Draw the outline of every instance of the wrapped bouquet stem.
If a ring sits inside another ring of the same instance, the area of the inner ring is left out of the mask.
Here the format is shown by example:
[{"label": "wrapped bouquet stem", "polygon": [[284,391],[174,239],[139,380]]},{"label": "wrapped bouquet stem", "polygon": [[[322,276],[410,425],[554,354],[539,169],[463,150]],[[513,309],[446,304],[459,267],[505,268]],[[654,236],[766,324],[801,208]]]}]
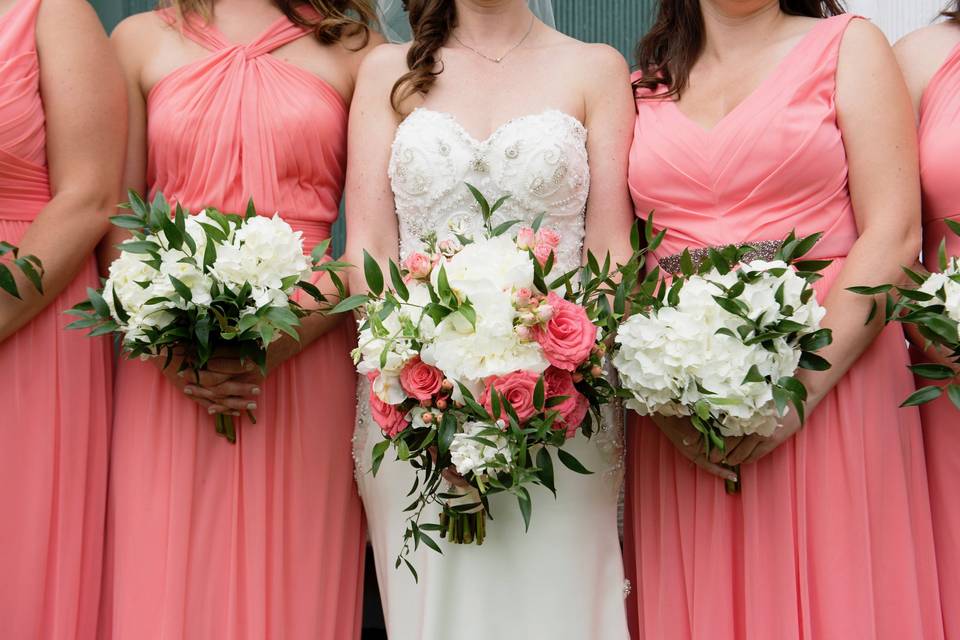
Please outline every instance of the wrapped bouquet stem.
[{"label": "wrapped bouquet stem", "polygon": [[[634,314],[622,324],[616,338],[616,351],[613,361],[619,373],[628,407],[643,415],[686,417],[702,435],[705,456],[715,449],[725,451],[727,438],[753,435],[772,436],[788,411],[796,411],[802,423],[807,390],[795,373],[800,369],[823,370],[831,365],[814,352],[831,343],[831,332],[819,325],[826,311],[817,303],[812,285],[829,261],[800,260],[816,243],[820,234],[799,238],[792,234],[780,243],[772,260],[750,259],[756,248],[748,245],[708,249],[698,265],[688,250],[678,256],[679,270],[672,278],[647,278],[632,297]],[[728,481],[728,491],[736,492],[739,486]]]},{"label": "wrapped bouquet stem", "polygon": [[[214,354],[223,350],[251,361],[266,375],[268,346],[283,334],[297,340],[300,320],[308,314],[327,310],[334,305],[310,280],[312,272],[324,272],[334,284],[341,299],[345,289],[337,273],[344,264],[323,260],[329,241],[318,244],[310,256],[305,255],[301,233],[292,229],[280,216],[258,216],[251,201],[244,215],[228,214],[209,208],[192,215],[177,204],[173,209],[160,192],[150,204],[130,191],[129,214],[112,217],[112,224],[130,231],[133,238],[119,245],[120,255],[112,264],[102,290],[88,289],[88,299],[70,311],[79,318],[68,327],[90,330],[90,336],[116,334],[126,357],[163,358],[167,367],[175,362],[179,371],[199,375]],[[229,414],[215,417],[216,431],[232,443],[236,441],[236,425]],[[293,298],[298,290],[317,301],[317,309],[307,310]]]}]

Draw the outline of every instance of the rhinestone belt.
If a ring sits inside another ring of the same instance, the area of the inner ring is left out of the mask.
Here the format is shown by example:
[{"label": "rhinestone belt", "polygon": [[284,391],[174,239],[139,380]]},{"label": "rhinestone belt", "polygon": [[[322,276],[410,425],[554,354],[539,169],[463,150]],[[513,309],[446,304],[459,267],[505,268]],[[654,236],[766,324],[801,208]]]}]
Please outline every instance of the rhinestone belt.
[{"label": "rhinestone belt", "polygon": [[[782,241],[776,240],[768,240],[741,244],[740,247],[750,246],[753,250],[743,256],[743,261],[762,260],[770,261],[774,259],[778,250],[782,245]],[[682,252],[661,258],[657,261],[661,269],[671,274],[680,273]],[[710,249],[719,250],[725,247],[718,246],[716,247],[707,247],[688,250],[695,268],[697,267],[708,257]]]}]

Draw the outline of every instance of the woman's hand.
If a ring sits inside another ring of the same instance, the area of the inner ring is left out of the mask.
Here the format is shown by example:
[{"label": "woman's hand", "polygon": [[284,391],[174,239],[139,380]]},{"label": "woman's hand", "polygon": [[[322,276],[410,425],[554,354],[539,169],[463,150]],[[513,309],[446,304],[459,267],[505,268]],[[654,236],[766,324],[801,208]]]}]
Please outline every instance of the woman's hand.
[{"label": "woman's hand", "polygon": [[737,475],[734,471],[719,464],[707,458],[702,440],[702,435],[691,423],[689,419],[668,417],[656,415],[651,417],[666,437],[670,440],[683,456],[705,471],[722,479],[734,482],[738,480]]},{"label": "woman's hand", "polygon": [[230,356],[210,358],[204,370],[196,372],[189,368],[180,371],[183,357],[176,353],[165,368],[166,358],[158,357],[153,360],[170,382],[211,414],[225,414],[238,416],[243,412],[257,410],[257,399],[261,392],[262,377],[253,362]]}]

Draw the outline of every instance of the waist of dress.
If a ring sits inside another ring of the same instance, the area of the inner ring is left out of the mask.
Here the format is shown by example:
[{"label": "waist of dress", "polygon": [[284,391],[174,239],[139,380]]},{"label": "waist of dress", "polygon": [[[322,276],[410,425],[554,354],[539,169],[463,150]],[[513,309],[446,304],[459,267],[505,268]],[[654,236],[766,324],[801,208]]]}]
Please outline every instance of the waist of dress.
[{"label": "waist of dress", "polygon": [[315,245],[331,237],[332,229],[332,224],[328,222],[313,220],[298,219],[294,217],[281,214],[281,217],[296,231],[301,231],[305,251],[310,252]]},{"label": "waist of dress", "polygon": [[27,184],[22,188],[11,188],[6,185],[0,185],[0,220],[32,222],[51,199],[49,190],[30,189]]},{"label": "waist of dress", "polygon": [[[806,254],[802,258],[802,260],[818,260],[837,259],[846,257],[852,244],[846,240],[832,242],[827,238],[823,238]],[[743,256],[743,262],[757,260],[772,261],[783,244],[783,240],[758,240],[740,243],[732,243],[739,247],[752,249]],[[664,271],[671,274],[681,273],[681,264],[683,252],[673,254],[656,258],[658,266]],[[693,264],[696,268],[708,257],[711,250],[719,250],[729,245],[687,248]]]}]

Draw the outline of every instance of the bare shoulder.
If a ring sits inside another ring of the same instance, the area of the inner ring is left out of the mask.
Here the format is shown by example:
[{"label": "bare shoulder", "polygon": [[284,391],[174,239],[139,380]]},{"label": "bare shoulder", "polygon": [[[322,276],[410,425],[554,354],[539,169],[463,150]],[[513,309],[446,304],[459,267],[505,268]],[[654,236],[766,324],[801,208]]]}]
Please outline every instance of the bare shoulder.
[{"label": "bare shoulder", "polygon": [[359,81],[368,84],[375,84],[379,83],[392,85],[396,80],[407,71],[406,56],[410,43],[400,44],[383,43],[371,48],[365,56],[359,70]]},{"label": "bare shoulder", "polygon": [[111,39],[117,52],[125,66],[131,62],[143,62],[149,52],[154,50],[164,39],[175,36],[172,28],[154,11],[148,11],[129,16],[120,22],[111,33]]},{"label": "bare shoulder", "polygon": [[850,22],[843,35],[840,50],[840,59],[841,63],[845,60],[867,60],[879,54],[888,55],[891,50],[889,42],[883,32],[871,21],[864,19],[855,19]]},{"label": "bare shoulder", "polygon": [[91,4],[85,0],[45,0],[40,4],[37,27],[41,38],[44,31],[56,30],[60,29],[74,31],[81,31],[85,37],[92,36],[103,37],[104,32],[100,22]]},{"label": "bare shoulder", "polygon": [[611,83],[629,82],[629,67],[623,55],[616,49],[606,44],[598,43],[586,43],[561,34],[563,40],[557,41],[557,61],[563,60],[567,68],[576,70],[577,75],[584,78],[588,86],[607,85]]},{"label": "bare shoulder", "polygon": [[912,90],[915,85],[924,88],[952,51],[960,42],[960,28],[954,22],[944,22],[922,28],[907,35],[897,42],[894,48],[898,61]]}]

